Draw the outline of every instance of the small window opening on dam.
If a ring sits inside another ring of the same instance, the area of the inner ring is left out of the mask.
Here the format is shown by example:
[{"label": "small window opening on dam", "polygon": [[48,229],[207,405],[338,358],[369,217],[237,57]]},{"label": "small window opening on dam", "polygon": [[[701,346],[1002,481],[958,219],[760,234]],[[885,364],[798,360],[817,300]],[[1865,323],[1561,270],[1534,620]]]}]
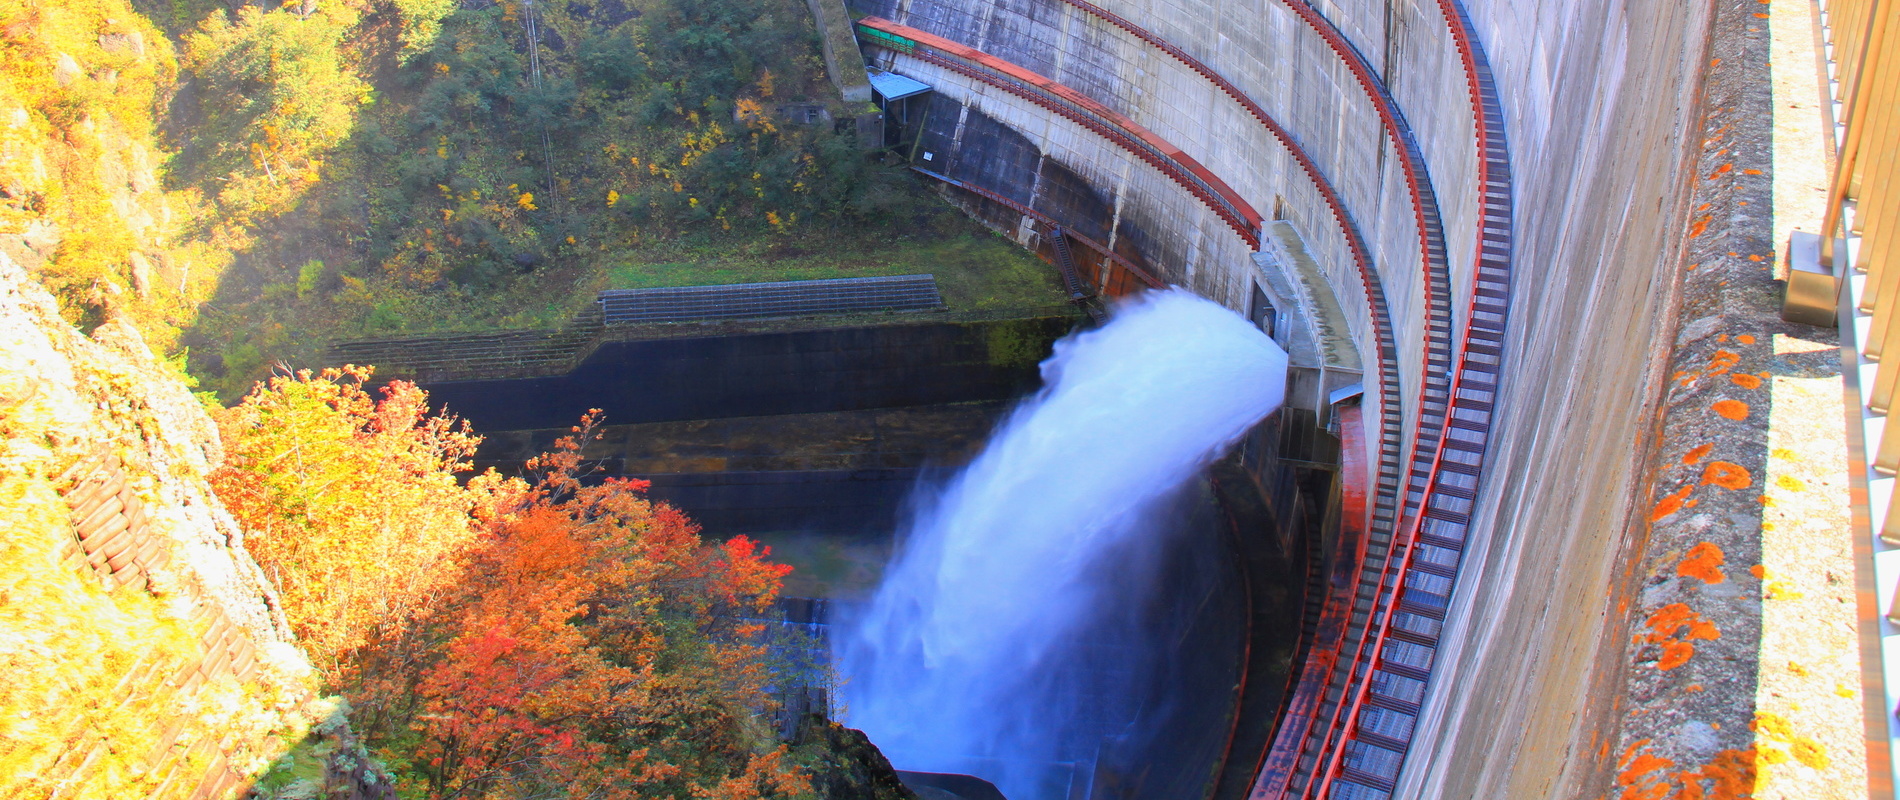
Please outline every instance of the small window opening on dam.
[{"label": "small window opening on dam", "polygon": [[[1040,365],[1058,340],[1090,323],[1069,313],[962,322],[904,320],[828,328],[821,321],[729,335],[635,338],[603,344],[574,370],[557,376],[424,383],[435,401],[486,432],[475,466],[517,473],[591,408],[604,409],[605,425],[583,451],[596,479],[623,476],[652,481],[650,495],[687,511],[712,539],[748,535],[771,547],[774,558],[793,565],[778,614],[839,646],[841,624],[867,613],[903,545],[906,524],[984,450],[986,440],[1024,399],[1046,389]],[[1080,602],[1118,609],[1067,632],[1027,674],[1064,704],[992,710],[997,715],[1063,732],[1052,749],[1016,762],[990,753],[896,765],[926,796],[981,797],[975,785],[928,774],[972,774],[1014,789],[1006,796],[1079,798],[1242,797],[1268,745],[1314,615],[1307,607],[1336,517],[1338,441],[1311,408],[1287,406],[1245,429],[1238,441],[1155,502],[1147,543],[1038,604]],[[1091,440],[1108,452],[1145,433],[1138,424],[1076,432],[1057,452],[1086,462]],[[848,726],[870,710],[841,700],[835,685],[797,691],[787,705],[839,712]],[[1088,463],[1069,463],[1059,482],[1090,480]],[[781,734],[795,735],[797,719],[780,718]],[[1159,418],[1176,412],[1156,407],[1140,411]],[[1254,337],[1254,322],[1232,317]]]}]

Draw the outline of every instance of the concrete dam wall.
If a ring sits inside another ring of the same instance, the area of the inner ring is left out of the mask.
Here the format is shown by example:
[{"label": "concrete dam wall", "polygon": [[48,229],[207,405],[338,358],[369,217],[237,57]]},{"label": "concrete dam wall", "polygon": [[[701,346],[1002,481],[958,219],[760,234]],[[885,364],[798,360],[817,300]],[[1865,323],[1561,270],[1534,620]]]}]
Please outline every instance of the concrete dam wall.
[{"label": "concrete dam wall", "polygon": [[1142,285],[1180,284],[1273,326],[1301,365],[1319,370],[1322,392],[1357,379],[1364,386],[1363,419],[1366,507],[1367,548],[1329,643],[1323,633],[1301,679],[1309,713],[1279,726],[1252,797],[1535,797],[1595,794],[1609,770],[1595,743],[1613,735],[1604,685],[1613,685],[1621,615],[1612,598],[1639,532],[1640,471],[1646,452],[1672,311],[1712,8],[1708,4],[1574,3],[1228,0],[859,0],[860,39],[869,62],[934,89],[887,109],[915,166],[945,182],[955,200],[1031,248],[1057,236],[1077,244],[1106,294]]}]

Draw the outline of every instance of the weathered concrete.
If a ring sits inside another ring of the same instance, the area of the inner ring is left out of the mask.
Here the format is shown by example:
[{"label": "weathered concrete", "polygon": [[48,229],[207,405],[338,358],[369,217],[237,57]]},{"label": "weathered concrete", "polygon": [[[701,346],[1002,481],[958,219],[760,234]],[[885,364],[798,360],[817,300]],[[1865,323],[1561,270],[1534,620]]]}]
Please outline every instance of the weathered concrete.
[{"label": "weathered concrete", "polygon": [[[1515,281],[1505,374],[1471,541],[1406,769],[1395,797],[1526,797],[1595,795],[1606,773],[1582,720],[1613,700],[1592,680],[1602,662],[1620,660],[1621,644],[1601,639],[1615,610],[1604,587],[1631,565],[1646,509],[1641,484],[1676,295],[1712,7],[1656,2],[1509,3],[1491,0],[1468,7],[1502,92],[1515,182]],[[1058,0],[1004,3],[884,0],[864,9],[1006,58],[1078,89],[1167,138],[1268,214],[1293,223],[1339,295],[1352,337],[1366,349],[1369,321],[1341,234],[1304,177],[1290,174],[1284,150],[1204,79],[1130,35]],[[1427,317],[1413,209],[1371,104],[1334,53],[1283,4],[1220,0],[1104,0],[1098,4],[1206,62],[1274,116],[1312,157],[1366,235],[1399,340],[1406,398],[1416,393]],[[1147,235],[1133,244],[1158,272],[1241,310],[1254,265],[1186,194],[1092,134],[1037,108],[950,75],[930,74],[964,109],[946,142],[924,145],[951,152],[980,128],[988,142],[1022,138],[1019,178],[1001,169],[984,174],[1033,198],[1044,157],[1085,178],[1118,219],[1139,218]],[[1353,0],[1313,4],[1374,68],[1398,104],[1424,155],[1449,246],[1455,309],[1469,289],[1478,204],[1475,148],[1463,66],[1437,3]]]}]

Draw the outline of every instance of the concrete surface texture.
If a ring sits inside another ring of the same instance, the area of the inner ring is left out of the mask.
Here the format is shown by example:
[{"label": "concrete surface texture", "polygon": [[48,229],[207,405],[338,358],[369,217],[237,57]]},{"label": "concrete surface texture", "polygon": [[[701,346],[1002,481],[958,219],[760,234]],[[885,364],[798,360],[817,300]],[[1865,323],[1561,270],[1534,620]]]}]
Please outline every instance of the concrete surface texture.
[{"label": "concrete surface texture", "polygon": [[[856,8],[966,44],[1077,89],[1167,140],[1220,177],[1264,217],[1290,220],[1340,292],[1358,300],[1346,303],[1348,322],[1360,342],[1373,339],[1364,291],[1346,240],[1319,189],[1299,172],[1287,148],[1237,102],[1193,70],[1130,33],[1063,0],[1010,3],[969,3],[944,0],[870,0]],[[1367,92],[1352,80],[1323,41],[1281,5],[1192,0],[1156,3],[1105,2],[1096,5],[1153,33],[1219,72],[1289,131],[1344,202],[1346,212],[1364,235],[1398,342],[1404,397],[1415,397],[1424,346],[1425,311],[1418,229],[1407,187]],[[1226,230],[1205,207],[1140,160],[1081,128],[1028,103],[899,56],[895,61],[1031,138],[1040,152],[1082,175],[1109,199],[1119,221],[1114,234],[1134,227],[1137,246],[1159,274],[1244,312],[1252,281],[1243,242]],[[1462,140],[1447,134],[1443,152],[1456,153],[1468,187],[1475,158],[1462,66],[1442,40],[1433,81],[1456,83],[1447,126],[1463,132]],[[1460,191],[1450,262],[1462,266],[1453,285],[1469,285],[1476,197]],[[1443,34],[1444,23],[1414,26]]]},{"label": "concrete surface texture", "polygon": [[1818,229],[1825,161],[1810,7],[1806,2],[1738,0],[1718,4],[1700,144],[1681,311],[1661,418],[1660,449],[1651,465],[1647,538],[1617,603],[1628,607],[1621,670],[1605,669],[1607,692],[1624,699],[1613,730],[1599,741],[1598,761],[1614,769],[1621,797],[1696,785],[1714,792],[1725,782],[1752,787],[1754,798],[1846,798],[1867,796],[1866,761],[1859,725],[1859,675],[1838,344],[1835,331],[1782,321],[1774,276],[1789,229]]},{"label": "concrete surface texture", "polygon": [[[1816,174],[1817,164],[1769,156],[1774,126],[1803,127],[1767,100],[1767,39],[1756,40],[1774,3],[1746,0],[1701,3],[1475,0],[1465,5],[1499,83],[1513,156],[1515,264],[1506,370],[1469,549],[1397,797],[1596,797],[1625,788],[1610,746],[1650,736],[1622,716],[1659,670],[1661,642],[1627,638],[1668,603],[1635,591],[1655,574],[1669,581],[1692,547],[1648,526],[1656,503],[1687,473],[1688,437],[1742,446],[1753,427],[1723,428],[1735,420],[1678,417],[1684,387],[1666,379],[1733,349],[1721,336],[1755,338],[1739,369],[1770,373],[1758,400],[1834,423],[1823,375],[1801,371],[1826,337],[1782,328],[1767,304],[1775,249],[1790,224],[1805,189],[1768,181],[1769,169]],[[871,0],[857,8],[973,46],[1072,86],[1170,140],[1271,217],[1290,221],[1326,272],[1362,351],[1370,321],[1343,240],[1316,190],[1289,167],[1290,153],[1204,77],[1068,0]],[[1271,114],[1312,158],[1366,238],[1398,335],[1408,400],[1415,393],[1428,316],[1414,205],[1368,92],[1288,0],[1100,0],[1094,4],[1203,61]],[[1449,248],[1451,308],[1462,308],[1469,286],[1478,203],[1467,79],[1438,4],[1413,0],[1312,2],[1383,83],[1423,155]],[[944,92],[1026,137],[1036,150],[1086,178],[1119,214],[1149,204],[1144,254],[1163,275],[1238,308],[1255,265],[1187,194],[1084,130],[956,76],[933,74]],[[1711,525],[1735,537],[1727,590],[1766,590],[1767,581],[1734,565],[1793,560],[1789,545],[1758,542],[1764,495],[1755,491],[1749,524],[1694,514],[1680,516],[1708,538]],[[1695,772],[1723,749],[1756,754],[1748,713],[1680,746],[1710,750],[1702,762],[1683,755],[1680,768]],[[1726,459],[1761,480],[1771,472],[1821,488],[1830,479],[1762,447],[1757,461]],[[1718,177],[1752,188],[1714,225],[1698,209]],[[1702,256],[1736,260],[1728,275],[1683,278]],[[1740,652],[1768,635],[1723,640],[1753,677],[1757,658]],[[1750,53],[1760,70],[1711,76],[1713,69]],[[1710,53],[1718,17],[1726,23],[1721,53]],[[1739,240],[1705,254],[1718,230]],[[1805,52],[1791,44],[1777,70]],[[1719,132],[1737,144],[1705,146]],[[1804,435],[1783,430],[1762,442]]]}]

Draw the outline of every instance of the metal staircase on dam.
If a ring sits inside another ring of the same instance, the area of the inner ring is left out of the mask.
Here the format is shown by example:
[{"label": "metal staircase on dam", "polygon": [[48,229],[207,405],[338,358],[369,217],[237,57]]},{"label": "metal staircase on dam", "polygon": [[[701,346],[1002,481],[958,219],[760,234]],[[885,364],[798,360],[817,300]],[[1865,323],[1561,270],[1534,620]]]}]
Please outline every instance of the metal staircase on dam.
[{"label": "metal staircase on dam", "polygon": [[[1416,212],[1428,307],[1418,395],[1403,398],[1389,378],[1369,387],[1385,409],[1407,408],[1412,424],[1406,431],[1386,420],[1377,424],[1368,523],[1357,534],[1357,559],[1338,577],[1339,591],[1313,632],[1330,661],[1310,663],[1298,689],[1307,693],[1300,719],[1281,726],[1250,798],[1390,798],[1398,786],[1436,657],[1471,518],[1498,389],[1511,286],[1511,181],[1504,119],[1496,85],[1469,18],[1456,0],[1439,0],[1467,78],[1477,150],[1478,213],[1470,302],[1461,315],[1452,309],[1450,251],[1420,146],[1379,75],[1317,8],[1297,1],[1286,4],[1324,41],[1368,94],[1403,162]],[[1099,135],[1161,171],[1233,225],[1240,216],[1219,180],[1171,146],[1071,89],[960,42],[877,17],[860,20],[860,34],[869,45],[999,88]],[[1179,48],[1092,2],[1062,0],[1146,42],[1190,68],[1247,108],[1291,150],[1328,198],[1362,266],[1370,257],[1322,173],[1273,119],[1218,73]],[[1008,201],[986,187],[925,173],[1040,221],[1045,230],[1060,230],[1047,211]],[[1399,347],[1389,330],[1381,330],[1374,352],[1381,376],[1400,374]],[[1376,319],[1389,319],[1382,295],[1369,299]]]},{"label": "metal staircase on dam", "polygon": [[1084,309],[1095,323],[1099,324],[1105,321],[1107,316],[1099,301],[1085,292],[1085,285],[1073,256],[1066,232],[1060,226],[1055,226],[1050,229],[1047,239],[1051,245],[1057,265],[1072,303]]}]

